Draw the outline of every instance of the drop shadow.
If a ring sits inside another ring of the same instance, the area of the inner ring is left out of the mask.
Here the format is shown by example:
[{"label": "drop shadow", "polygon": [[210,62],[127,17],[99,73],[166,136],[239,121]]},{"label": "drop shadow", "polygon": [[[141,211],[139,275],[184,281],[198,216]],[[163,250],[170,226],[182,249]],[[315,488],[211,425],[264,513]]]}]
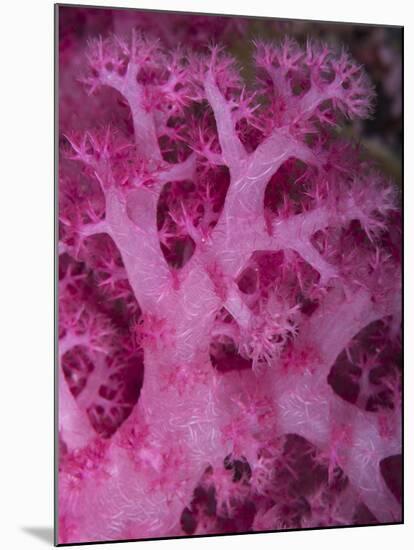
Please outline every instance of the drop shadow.
[{"label": "drop shadow", "polygon": [[22,527],[22,531],[28,534],[53,546],[54,542],[54,531],[52,527]]}]

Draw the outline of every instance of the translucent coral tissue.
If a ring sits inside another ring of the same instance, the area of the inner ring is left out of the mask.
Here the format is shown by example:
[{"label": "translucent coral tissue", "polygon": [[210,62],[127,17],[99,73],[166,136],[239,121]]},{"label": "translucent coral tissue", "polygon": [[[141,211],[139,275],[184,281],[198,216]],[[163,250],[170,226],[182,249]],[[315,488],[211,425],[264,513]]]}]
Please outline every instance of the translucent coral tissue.
[{"label": "translucent coral tissue", "polygon": [[354,137],[364,118],[375,118],[375,87],[366,69],[352,57],[347,46],[309,28],[305,40],[291,26],[276,21],[61,6],[59,11],[59,217],[58,512],[58,543],[105,541],[401,522],[401,219],[398,188],[364,149],[363,137]]}]

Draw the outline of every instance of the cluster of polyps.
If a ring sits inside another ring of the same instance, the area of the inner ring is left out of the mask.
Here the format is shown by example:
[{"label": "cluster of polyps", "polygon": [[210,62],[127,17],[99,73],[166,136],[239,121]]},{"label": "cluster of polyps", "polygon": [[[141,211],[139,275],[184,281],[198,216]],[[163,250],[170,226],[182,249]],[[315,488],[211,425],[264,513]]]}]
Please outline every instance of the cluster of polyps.
[{"label": "cluster of polyps", "polygon": [[88,49],[89,74],[84,80],[92,93],[109,86],[128,109],[128,121],[99,130],[99,108],[95,126],[82,135],[68,134],[60,188],[60,335],[59,406],[60,463],[59,504],[61,542],[101,540],[392,521],[400,520],[399,493],[387,474],[400,452],[400,368],[398,361],[400,314],[400,221],[391,185],[359,157],[357,149],[336,136],[341,119],[368,116],[374,94],[364,72],[345,52],[336,54],[326,46],[309,42],[304,49],[289,39],[280,44],[256,44],[257,79],[253,89],[246,88],[234,60],[217,46],[202,54],[167,50],[158,42],[133,32],[129,41],[114,37],[92,43]]}]

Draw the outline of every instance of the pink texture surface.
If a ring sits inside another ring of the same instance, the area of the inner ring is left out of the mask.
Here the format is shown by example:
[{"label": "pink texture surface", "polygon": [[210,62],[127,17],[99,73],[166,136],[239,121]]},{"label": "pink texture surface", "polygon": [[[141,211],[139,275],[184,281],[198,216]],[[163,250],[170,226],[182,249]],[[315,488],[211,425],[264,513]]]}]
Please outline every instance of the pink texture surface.
[{"label": "pink texture surface", "polygon": [[[366,74],[345,52],[311,40],[302,46],[287,37],[279,43],[256,41],[253,76],[246,85],[241,69],[226,47],[215,46],[230,33],[243,34],[243,20],[170,15],[61,8],[59,51],[60,78],[59,249],[59,499],[58,530],[61,543],[393,522],[401,521],[401,372],[400,357],[401,293],[401,228],[397,191],[340,131],[346,120],[372,115],[374,91]],[[80,20],[88,22],[89,35],[78,34]]]}]

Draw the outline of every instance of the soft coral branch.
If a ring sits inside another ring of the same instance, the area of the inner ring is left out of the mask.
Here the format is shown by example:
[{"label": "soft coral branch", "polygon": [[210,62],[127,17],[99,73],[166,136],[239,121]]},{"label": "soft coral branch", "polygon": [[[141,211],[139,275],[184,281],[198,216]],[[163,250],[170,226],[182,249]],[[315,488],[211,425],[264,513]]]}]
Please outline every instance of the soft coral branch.
[{"label": "soft coral branch", "polygon": [[340,111],[351,118],[365,118],[371,113],[374,94],[372,87],[362,68],[344,51],[336,53],[326,45],[309,40],[305,52],[293,39],[286,39],[280,44],[257,43],[256,60],[257,66],[270,76],[274,93],[281,101],[280,124],[305,124],[312,118],[320,122],[331,124],[335,122],[335,111]]},{"label": "soft coral branch", "polygon": [[134,131],[138,157],[157,161],[162,158],[157,139],[154,115],[144,107],[144,89],[137,79],[139,71],[142,67],[149,63],[152,55],[156,55],[157,49],[157,44],[142,38],[133,31],[130,44],[119,41],[115,38],[106,40],[100,38],[90,44],[89,61],[91,73],[85,80],[93,92],[100,86],[109,86],[118,91],[127,101],[130,108],[134,125]]},{"label": "soft coral branch", "polygon": [[214,60],[211,68],[208,69],[205,78],[205,83],[206,97],[212,107],[215,117],[220,143],[223,153],[223,161],[233,170],[239,165],[246,155],[245,150],[237,134],[231,110],[231,106],[228,101],[224,98],[215,81],[214,74]]}]

